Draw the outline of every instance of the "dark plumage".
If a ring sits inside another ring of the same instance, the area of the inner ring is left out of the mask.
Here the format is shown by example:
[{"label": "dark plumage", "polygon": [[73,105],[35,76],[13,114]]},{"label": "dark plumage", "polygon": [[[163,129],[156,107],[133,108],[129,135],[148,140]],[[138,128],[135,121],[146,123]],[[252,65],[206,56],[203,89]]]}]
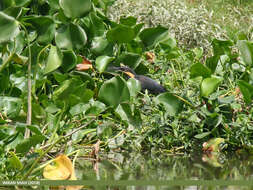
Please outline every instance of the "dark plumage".
[{"label": "dark plumage", "polygon": [[149,93],[154,94],[159,94],[167,91],[166,90],[162,85],[161,85],[154,80],[150,78],[143,75],[137,75],[131,68],[124,66],[120,67],[112,67],[110,68],[116,71],[121,71],[125,73],[129,77],[134,78],[139,81],[141,85],[142,91],[145,91],[147,89]]}]

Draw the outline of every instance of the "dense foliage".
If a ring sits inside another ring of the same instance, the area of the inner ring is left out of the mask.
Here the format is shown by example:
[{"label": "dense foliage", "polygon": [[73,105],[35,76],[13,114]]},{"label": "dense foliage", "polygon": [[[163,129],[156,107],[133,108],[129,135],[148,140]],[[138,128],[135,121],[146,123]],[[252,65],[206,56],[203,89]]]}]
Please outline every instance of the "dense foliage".
[{"label": "dense foliage", "polygon": [[[167,28],[160,26],[146,28],[133,17],[121,17],[118,23],[111,21],[106,15],[107,8],[112,2],[108,0],[56,0],[2,0],[0,4],[0,114],[0,159],[2,164],[0,177],[4,179],[25,179],[32,175],[40,177],[41,173],[38,163],[49,156],[61,153],[72,153],[82,149],[81,153],[87,155],[90,150],[88,146],[101,140],[100,148],[105,151],[118,151],[122,150],[148,152],[162,152],[190,151],[194,148],[200,149],[201,143],[213,137],[220,137],[225,139],[229,149],[252,148],[253,112],[252,106],[253,90],[253,43],[243,35],[239,36],[238,41],[217,39],[212,40],[213,55],[207,58],[202,48],[195,48],[191,50],[184,51],[178,47],[175,39],[171,37]],[[168,92],[155,96],[140,91],[140,84],[134,79],[125,80],[123,76],[108,71],[108,67],[112,65],[120,65],[120,62],[132,68],[139,74],[144,74],[155,79],[165,86]],[[92,61],[92,67],[87,71],[76,71],[76,65]],[[146,52],[153,52],[156,56],[153,60],[147,59]],[[30,137],[26,133],[28,128],[30,132]]]}]

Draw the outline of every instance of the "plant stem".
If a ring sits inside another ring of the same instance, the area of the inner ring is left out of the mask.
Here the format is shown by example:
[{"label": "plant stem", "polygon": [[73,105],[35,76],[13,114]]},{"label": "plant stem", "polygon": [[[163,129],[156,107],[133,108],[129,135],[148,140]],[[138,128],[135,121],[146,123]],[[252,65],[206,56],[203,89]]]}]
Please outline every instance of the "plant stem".
[{"label": "plant stem", "polygon": [[[27,125],[31,125],[32,121],[32,94],[31,96],[32,90],[31,73],[31,49],[29,39],[28,33],[25,26],[24,25],[20,23],[20,24],[22,27],[24,29],[27,40],[28,50],[28,59],[27,78],[28,89],[27,100],[27,122],[26,120]],[[26,128],[25,134],[24,138],[29,138],[30,134],[30,132],[28,128]]]}]

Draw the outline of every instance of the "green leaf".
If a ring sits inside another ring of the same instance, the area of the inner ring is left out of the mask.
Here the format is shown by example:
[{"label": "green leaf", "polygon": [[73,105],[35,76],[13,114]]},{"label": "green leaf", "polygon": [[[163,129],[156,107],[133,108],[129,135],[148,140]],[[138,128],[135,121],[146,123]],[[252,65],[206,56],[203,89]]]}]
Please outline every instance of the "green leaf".
[{"label": "green leaf", "polygon": [[7,15],[0,11],[0,43],[11,40],[12,39],[18,35],[19,31],[19,25],[17,21],[14,18]]},{"label": "green leaf", "polygon": [[117,76],[105,82],[104,83],[100,88],[98,96],[101,101],[110,106],[116,107],[119,103],[130,100],[130,93],[126,83],[120,76]]},{"label": "green leaf", "polygon": [[71,107],[70,111],[69,111],[72,116],[79,115],[77,114],[85,113],[85,111],[91,106],[88,104],[83,103],[80,103],[76,104],[77,105]]},{"label": "green leaf", "polygon": [[239,40],[241,41],[238,41],[237,45],[240,51],[241,55],[241,56],[243,60],[248,66],[252,66],[253,64],[253,43],[249,41],[243,40]]},{"label": "green leaf", "polygon": [[207,67],[204,65],[198,62],[191,66],[190,71],[190,78],[193,78],[201,76],[204,78],[210,77],[211,75],[211,70]]},{"label": "green leaf", "polygon": [[33,147],[45,140],[45,137],[42,135],[33,135],[33,136],[27,139],[25,139],[16,146],[16,152],[18,153],[22,153],[24,154],[28,152],[31,148],[32,147]]},{"label": "green leaf", "polygon": [[128,16],[130,17],[121,17],[120,20],[120,24],[122,24],[128,26],[132,26],[136,25],[137,20],[138,19],[132,16]]},{"label": "green leaf", "polygon": [[96,37],[92,39],[91,48],[91,52],[95,54],[96,55],[108,55],[112,54],[113,50],[113,46],[112,43],[108,42],[108,40],[103,36],[99,37]]},{"label": "green leaf", "polygon": [[171,93],[167,92],[161,94],[156,97],[156,103],[158,104],[162,104],[164,105],[167,112],[170,116],[174,116],[180,112],[182,110],[183,106],[183,102],[177,97]]},{"label": "green leaf", "polygon": [[93,37],[102,36],[103,36],[106,30],[105,25],[102,20],[102,19],[97,16],[94,12],[91,12],[89,16],[91,24],[90,22],[90,30],[92,34]]},{"label": "green leaf", "polygon": [[62,8],[65,15],[70,18],[84,17],[85,15],[89,13],[92,7],[92,3],[91,0],[60,0],[59,3],[60,3],[60,7]]},{"label": "green leaf", "polygon": [[61,66],[64,72],[68,72],[74,68],[76,66],[77,62],[77,57],[74,52],[75,51],[70,50],[67,50],[62,52],[63,53],[63,57],[62,64]]},{"label": "green leaf", "polygon": [[97,70],[101,73],[102,71],[103,73],[105,69],[106,70],[108,64],[114,60],[116,58],[107,56],[103,55],[105,56],[101,56],[97,57],[95,62]]},{"label": "green leaf", "polygon": [[0,96],[0,110],[4,113],[6,113],[8,117],[13,118],[17,117],[19,114],[21,110],[22,100],[19,98],[3,96]]},{"label": "green leaf", "polygon": [[51,45],[51,46],[48,58],[47,59],[46,68],[45,66],[44,74],[47,74],[55,70],[59,67],[61,66],[62,62],[62,56],[63,58],[62,54],[59,49],[55,46]]},{"label": "green leaf", "polygon": [[248,104],[250,104],[252,100],[253,96],[253,86],[248,83],[245,81],[239,80],[237,83],[239,87],[241,92],[243,95],[244,101]]},{"label": "green leaf", "polygon": [[149,28],[142,30],[139,36],[143,43],[146,47],[152,47],[156,45],[158,43],[167,39],[168,39],[168,29],[164,27],[159,26],[155,28]]},{"label": "green leaf", "polygon": [[57,31],[56,34],[55,39],[56,43],[59,48],[72,50],[73,49],[79,49],[83,48],[87,41],[87,36],[84,30],[78,25],[76,25],[72,23],[69,23],[71,24],[61,26]]},{"label": "green leaf", "polygon": [[23,164],[22,163],[15,153],[13,152],[8,152],[12,155],[11,156],[9,159],[10,166],[15,169],[20,170],[23,168]]},{"label": "green leaf", "polygon": [[99,101],[93,101],[90,105],[90,106],[85,113],[87,115],[97,115],[106,110],[106,105],[103,103]]},{"label": "green leaf", "polygon": [[107,32],[106,36],[109,42],[120,43],[127,43],[133,40],[135,37],[136,36],[135,33],[134,29],[133,29],[130,27],[123,25],[118,25],[114,28],[113,28]]},{"label": "green leaf", "polygon": [[205,133],[198,134],[194,136],[195,138],[200,139],[201,139],[211,134],[211,132],[203,132]]},{"label": "green leaf", "polygon": [[218,86],[223,80],[223,78],[219,78],[214,77],[210,78],[206,78],[202,81],[201,86],[201,96],[207,97],[208,96],[216,90]]},{"label": "green leaf", "polygon": [[131,79],[128,79],[127,84],[128,87],[130,92],[130,96],[132,97],[136,97],[139,91],[140,93],[141,89],[141,85],[139,81],[133,78],[129,78]]},{"label": "green leaf", "polygon": [[135,69],[140,64],[141,60],[141,56],[135,53],[125,52],[124,52],[117,58],[117,62],[118,64],[123,63],[125,65],[129,66],[131,68]]},{"label": "green leaf", "polygon": [[52,43],[51,42],[55,35],[55,24],[53,19],[49,17],[45,16],[30,16],[28,17],[23,19],[24,21],[25,22],[31,24],[36,30],[38,35],[37,42],[44,44]]},{"label": "green leaf", "polygon": [[131,105],[127,103],[123,103],[121,104],[116,108],[115,112],[120,116],[122,120],[127,122],[127,123],[137,127],[141,127],[140,126],[142,122],[141,115],[139,109],[134,108],[132,109]]}]

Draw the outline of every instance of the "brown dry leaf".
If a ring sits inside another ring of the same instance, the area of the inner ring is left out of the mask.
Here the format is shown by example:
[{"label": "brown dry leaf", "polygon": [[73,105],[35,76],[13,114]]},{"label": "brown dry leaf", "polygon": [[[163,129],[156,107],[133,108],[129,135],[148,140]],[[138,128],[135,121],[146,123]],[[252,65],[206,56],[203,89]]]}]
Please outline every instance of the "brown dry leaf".
[{"label": "brown dry leaf", "polygon": [[78,64],[77,63],[76,68],[78,71],[83,71],[88,70],[92,68],[92,65],[88,64]]},{"label": "brown dry leaf", "polygon": [[155,58],[155,54],[152,52],[146,52],[145,55],[146,55],[146,59],[151,63],[154,63]]},{"label": "brown dry leaf", "polygon": [[[53,180],[76,180],[75,172],[71,161],[67,156],[62,154],[63,155],[60,155],[56,158],[54,160],[55,165],[51,165],[49,164],[44,168],[43,175],[46,179]],[[78,190],[82,188],[82,186],[66,186],[66,190]],[[61,186],[57,188],[62,188],[62,186]]]},{"label": "brown dry leaf", "polygon": [[83,71],[94,68],[92,66],[92,65],[91,61],[90,61],[83,56],[82,55],[82,59],[83,59],[81,64],[77,64],[76,67],[77,70],[79,71]]}]

